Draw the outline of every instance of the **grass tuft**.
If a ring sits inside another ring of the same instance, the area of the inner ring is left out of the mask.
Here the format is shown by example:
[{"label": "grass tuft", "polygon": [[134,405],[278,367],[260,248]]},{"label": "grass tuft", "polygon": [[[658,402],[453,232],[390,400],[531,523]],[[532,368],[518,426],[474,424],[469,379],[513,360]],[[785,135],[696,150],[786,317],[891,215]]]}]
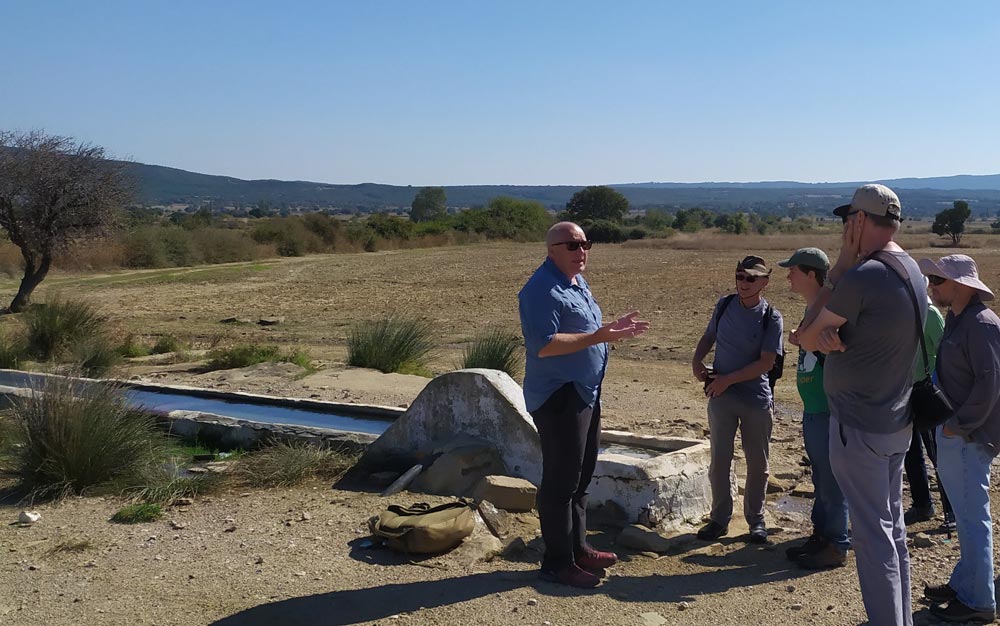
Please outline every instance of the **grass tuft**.
[{"label": "grass tuft", "polygon": [[233,473],[235,478],[246,485],[259,488],[295,485],[314,477],[335,478],[341,475],[356,462],[358,456],[337,449],[327,448],[304,442],[278,442],[258,451],[245,454],[237,460]]},{"label": "grass tuft", "polygon": [[47,552],[50,555],[62,553],[80,553],[94,548],[94,544],[88,539],[67,539],[50,548]]},{"label": "grass tuft", "polygon": [[161,354],[177,352],[182,350],[183,346],[182,342],[177,338],[171,335],[165,335],[158,338],[151,351],[152,354]]},{"label": "grass tuft", "polygon": [[33,358],[40,360],[50,360],[78,343],[107,335],[107,320],[94,305],[83,301],[56,299],[44,304],[30,306],[22,315],[22,320],[26,327],[26,352]]},{"label": "grass tuft", "polygon": [[425,370],[427,360],[434,348],[434,335],[432,326],[428,321],[415,318],[405,318],[390,316],[371,322],[364,322],[354,325],[348,337],[348,357],[347,362],[348,366],[371,368],[387,373],[406,371],[415,372]]},{"label": "grass tuft", "polygon": [[135,503],[124,507],[118,511],[112,516],[111,521],[117,523],[128,524],[145,523],[154,521],[162,517],[163,511],[160,505],[152,503]]},{"label": "grass tuft", "polygon": [[93,384],[85,385],[65,379],[50,379],[30,396],[14,403],[10,414],[17,428],[19,443],[15,469],[21,479],[22,486],[37,496],[59,496],[69,493],[80,493],[116,480],[136,485],[150,466],[162,457],[167,439],[156,428],[154,418],[148,413],[129,407],[122,389],[111,385]]},{"label": "grass tuft", "polygon": [[27,350],[24,339],[18,335],[13,335],[6,333],[0,333],[0,368],[9,369],[18,369],[22,361],[25,359]]},{"label": "grass tuft", "polygon": [[205,366],[205,371],[241,368],[265,362],[290,362],[306,369],[312,369],[311,360],[306,352],[298,349],[288,352],[282,352],[278,346],[250,343],[246,344],[239,344],[225,348],[218,348],[211,350],[208,354],[209,361]]},{"label": "grass tuft", "polygon": [[122,362],[122,356],[118,348],[112,346],[101,336],[80,341],[72,346],[72,358],[73,362],[83,376],[94,378],[104,377]]},{"label": "grass tuft", "polygon": [[133,334],[128,334],[117,349],[117,351],[123,358],[134,358],[148,356],[151,352],[148,346],[139,342]]},{"label": "grass tuft", "polygon": [[521,337],[514,333],[500,329],[492,329],[477,335],[470,344],[465,347],[463,354],[462,368],[480,368],[500,370],[515,378],[520,374],[522,360],[521,351]]}]

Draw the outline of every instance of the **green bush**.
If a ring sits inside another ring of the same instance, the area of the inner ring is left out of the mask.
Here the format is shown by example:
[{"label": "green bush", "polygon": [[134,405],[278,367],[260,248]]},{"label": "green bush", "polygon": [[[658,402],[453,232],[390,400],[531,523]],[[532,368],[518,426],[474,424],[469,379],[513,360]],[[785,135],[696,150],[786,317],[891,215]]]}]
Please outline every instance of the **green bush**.
[{"label": "green bush", "polygon": [[112,516],[111,521],[117,523],[127,524],[146,523],[154,521],[160,518],[163,513],[162,509],[158,504],[150,503],[136,503],[124,507],[118,511]]},{"label": "green bush", "polygon": [[165,335],[158,338],[151,350],[151,354],[162,354],[176,352],[182,350],[183,346],[179,339],[171,335]]},{"label": "green bush", "polygon": [[391,316],[372,322],[360,322],[353,327],[347,339],[348,349],[347,364],[351,366],[377,369],[385,373],[398,372],[405,369],[412,370],[422,368],[434,347],[432,327],[428,321],[412,318],[403,318]]},{"label": "green bush", "polygon": [[134,484],[162,454],[167,439],[157,429],[152,415],[129,406],[123,389],[112,385],[92,384],[86,385],[59,378],[52,378],[29,397],[18,401],[12,406],[11,415],[17,427],[20,443],[17,471],[25,488],[38,495],[61,495],[67,493],[82,493],[91,488],[117,481]]},{"label": "green bush", "polygon": [[39,304],[29,307],[21,316],[26,328],[26,353],[32,357],[41,360],[48,360],[58,356],[64,351],[81,342],[105,336],[107,332],[107,320],[94,305],[82,301],[70,300],[62,300],[57,298],[45,304]]},{"label": "green bush", "polygon": [[620,243],[628,240],[628,235],[621,225],[615,223],[607,220],[584,220],[580,225],[586,233],[587,239],[599,243]]},{"label": "green bush", "polygon": [[499,329],[493,329],[477,335],[470,344],[464,350],[462,364],[462,368],[482,368],[499,370],[505,372],[513,378],[520,374],[522,358],[520,349],[522,344],[521,337],[517,334]]},{"label": "green bush", "polygon": [[335,449],[319,447],[305,442],[277,442],[259,451],[243,455],[237,460],[233,473],[235,478],[244,484],[255,487],[270,487],[294,485],[314,477],[319,477],[329,479],[338,477],[351,467],[357,459],[356,455]]},{"label": "green bush", "polygon": [[133,358],[146,356],[151,353],[151,349],[146,345],[137,341],[133,334],[128,334],[116,350],[123,358]]},{"label": "green bush", "polygon": [[0,368],[9,369],[18,369],[22,360],[26,358],[26,347],[24,339],[19,335],[14,335],[0,332]]},{"label": "green bush", "polygon": [[311,369],[311,359],[305,351],[299,349],[288,352],[282,352],[278,346],[250,343],[246,344],[239,344],[225,348],[220,348],[210,351],[207,356],[209,360],[205,367],[206,371],[241,368],[265,362],[290,362],[306,369]]},{"label": "green bush", "polygon": [[116,367],[122,363],[122,357],[118,348],[114,347],[105,337],[100,336],[81,340],[72,346],[72,361],[83,376],[94,378],[103,377]]}]

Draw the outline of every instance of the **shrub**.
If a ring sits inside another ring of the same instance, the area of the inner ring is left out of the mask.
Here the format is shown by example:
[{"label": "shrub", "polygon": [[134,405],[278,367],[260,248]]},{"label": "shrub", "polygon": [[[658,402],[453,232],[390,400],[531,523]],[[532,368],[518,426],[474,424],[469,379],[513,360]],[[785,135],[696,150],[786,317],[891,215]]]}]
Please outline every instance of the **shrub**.
[{"label": "shrub", "polygon": [[85,385],[65,379],[53,378],[29,397],[14,403],[11,411],[21,442],[17,467],[24,487],[39,495],[59,495],[70,492],[82,493],[90,488],[116,481],[136,482],[164,450],[165,438],[156,428],[154,417],[146,412],[130,407],[122,389],[112,385],[93,384]]},{"label": "shrub", "polygon": [[429,322],[414,318],[400,318],[392,316],[371,322],[362,322],[355,325],[348,336],[348,354],[347,365],[377,369],[385,373],[398,372],[405,368],[421,368],[433,349],[433,331]]},{"label": "shrub", "polygon": [[110,371],[121,363],[122,357],[118,349],[111,344],[106,338],[100,336],[81,340],[72,346],[72,360],[82,375],[93,378],[103,377]]},{"label": "shrub", "polygon": [[624,229],[618,224],[605,220],[597,220],[593,221],[585,221],[580,224],[586,233],[587,239],[599,243],[620,243],[627,240],[628,236]]},{"label": "shrub", "polygon": [[226,348],[214,349],[208,353],[209,362],[205,366],[206,371],[241,368],[264,362],[290,362],[306,369],[312,369],[309,354],[302,350],[295,350],[288,352],[282,352],[278,346],[251,343],[249,344],[239,344]]},{"label": "shrub", "polygon": [[270,487],[294,485],[314,477],[328,478],[337,478],[356,462],[356,455],[337,449],[325,448],[303,442],[276,442],[262,450],[239,457],[233,470],[235,478],[245,484],[256,487]]},{"label": "shrub", "polygon": [[512,377],[516,377],[520,374],[521,362],[521,357],[520,353],[521,339],[517,334],[499,329],[493,329],[477,335],[470,344],[464,349],[462,368],[482,368],[499,370],[505,372]]},{"label": "shrub", "polygon": [[106,319],[94,305],[81,301],[57,299],[48,303],[30,306],[21,317],[26,327],[26,351],[31,357],[43,360],[49,360],[68,348],[83,341],[106,335]]},{"label": "shrub", "polygon": [[152,351],[149,347],[137,341],[133,334],[128,334],[116,351],[124,358],[135,358],[149,355]]},{"label": "shrub", "polygon": [[148,503],[136,503],[124,507],[118,511],[112,516],[111,521],[118,523],[127,524],[146,523],[154,521],[160,518],[163,513],[162,509],[158,504]]},{"label": "shrub", "polygon": [[162,354],[176,352],[180,351],[183,347],[183,346],[179,339],[171,335],[165,335],[158,338],[151,351],[152,354]]},{"label": "shrub", "polygon": [[26,357],[26,346],[23,338],[18,335],[12,335],[0,332],[0,368],[9,369],[18,369],[21,362]]}]

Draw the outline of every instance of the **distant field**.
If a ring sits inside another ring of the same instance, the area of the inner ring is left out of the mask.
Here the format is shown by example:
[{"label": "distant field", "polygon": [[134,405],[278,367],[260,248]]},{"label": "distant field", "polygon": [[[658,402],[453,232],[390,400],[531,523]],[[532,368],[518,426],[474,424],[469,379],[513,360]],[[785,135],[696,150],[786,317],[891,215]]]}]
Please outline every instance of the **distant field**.
[{"label": "distant field", "polygon": [[[100,304],[126,331],[142,336],[172,334],[201,348],[213,344],[252,340],[306,348],[315,357],[336,363],[345,360],[345,338],[350,325],[394,312],[415,314],[432,320],[440,335],[441,347],[430,368],[439,374],[455,367],[463,344],[487,324],[518,329],[517,292],[545,255],[541,244],[499,243],[357,254],[321,255],[243,264],[87,275],[55,273],[40,286],[38,301],[54,293],[82,297]],[[636,307],[653,323],[649,334],[615,348],[605,398],[610,413],[631,425],[677,413],[692,419],[705,411],[699,389],[690,382],[689,359],[717,298],[731,289],[734,265],[745,254],[758,253],[772,265],[799,246],[817,245],[835,256],[839,240],[836,235],[731,236],[708,234],[594,247],[587,275],[607,318]],[[968,236],[968,252],[978,260],[986,282],[1000,288],[1000,237]],[[788,292],[785,271],[777,267],[765,295],[793,325],[800,315],[802,303]],[[904,234],[902,241],[917,257],[946,254],[954,250],[928,246],[940,239],[924,234]],[[271,327],[223,325],[219,321],[228,317],[256,318],[282,315],[284,323]],[[786,380],[779,387],[779,398],[793,407],[797,402],[793,384]],[[16,288],[17,280],[0,280],[0,297],[10,300]],[[3,327],[15,321],[0,318]]]}]

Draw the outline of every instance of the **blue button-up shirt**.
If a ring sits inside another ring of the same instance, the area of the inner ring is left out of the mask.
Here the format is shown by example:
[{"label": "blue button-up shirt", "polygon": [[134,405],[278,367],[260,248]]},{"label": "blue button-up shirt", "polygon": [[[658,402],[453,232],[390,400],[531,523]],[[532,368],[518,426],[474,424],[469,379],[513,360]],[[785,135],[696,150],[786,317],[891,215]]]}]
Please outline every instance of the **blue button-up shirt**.
[{"label": "blue button-up shirt", "polygon": [[548,344],[556,333],[578,334],[595,332],[602,326],[602,313],[582,275],[577,275],[575,286],[548,257],[531,277],[519,293],[519,307],[522,330],[525,341],[526,363],[523,387],[527,411],[535,411],[558,389],[565,384],[571,382],[582,399],[590,406],[596,402],[608,359],[608,347],[604,342],[570,354],[540,358],[538,352]]}]

